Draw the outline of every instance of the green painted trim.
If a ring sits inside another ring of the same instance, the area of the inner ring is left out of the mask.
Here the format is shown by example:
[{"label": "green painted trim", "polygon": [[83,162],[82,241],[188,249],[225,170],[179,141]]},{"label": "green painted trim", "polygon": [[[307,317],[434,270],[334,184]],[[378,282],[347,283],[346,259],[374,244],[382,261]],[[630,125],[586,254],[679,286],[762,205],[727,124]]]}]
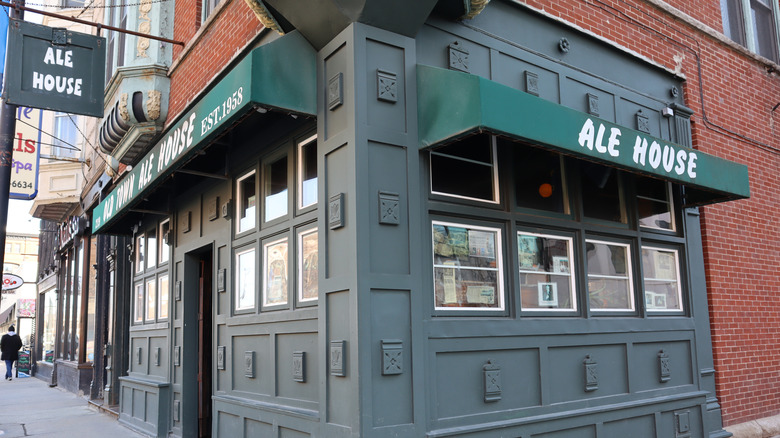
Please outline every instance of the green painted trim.
[{"label": "green painted trim", "polygon": [[723,200],[748,198],[750,194],[747,166],[675,144],[586,114],[478,76],[424,65],[417,65],[418,97],[419,147],[423,149],[443,144],[473,133],[486,131],[550,148],[554,150],[638,173],[654,176],[693,188],[688,204],[704,204]]},{"label": "green painted trim", "polygon": [[316,112],[316,52],[298,32],[293,32],[253,51],[235,67],[172,125],[158,143],[134,167],[108,196],[93,210],[92,233],[97,233],[111,224],[198,151],[241,116],[257,105],[267,108],[314,116]]}]

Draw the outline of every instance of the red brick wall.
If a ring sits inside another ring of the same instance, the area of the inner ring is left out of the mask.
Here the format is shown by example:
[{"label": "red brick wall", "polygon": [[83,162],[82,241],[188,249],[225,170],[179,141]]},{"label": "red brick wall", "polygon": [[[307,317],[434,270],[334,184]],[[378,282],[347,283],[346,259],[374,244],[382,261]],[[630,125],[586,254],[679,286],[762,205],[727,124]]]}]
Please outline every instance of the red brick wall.
[{"label": "red brick wall", "polygon": [[217,14],[201,25],[200,9],[202,1],[192,2],[176,2],[174,29],[174,39],[185,42],[185,48],[175,46],[173,56],[175,68],[171,75],[170,99],[168,121],[174,120],[184,109],[212,80],[219,72],[223,71],[236,54],[258,35],[263,27],[244,0],[222,0],[221,4],[212,15]]},{"label": "red brick wall", "polygon": [[[725,426],[780,413],[780,258],[780,120],[780,108],[773,113],[772,108],[780,102],[780,75],[768,71],[766,64],[757,61],[646,2],[630,0],[522,1],[617,43],[673,70],[676,65],[675,56],[682,56],[682,72],[688,80],[683,90],[686,104],[695,111],[692,125],[695,148],[748,166],[752,198],[704,207],[702,213],[703,238],[718,395]],[[667,3],[717,31],[722,31],[719,2],[698,0],[669,0]],[[701,62],[701,79],[697,70],[697,55]],[[700,98],[699,86],[703,88],[704,100]]]}]

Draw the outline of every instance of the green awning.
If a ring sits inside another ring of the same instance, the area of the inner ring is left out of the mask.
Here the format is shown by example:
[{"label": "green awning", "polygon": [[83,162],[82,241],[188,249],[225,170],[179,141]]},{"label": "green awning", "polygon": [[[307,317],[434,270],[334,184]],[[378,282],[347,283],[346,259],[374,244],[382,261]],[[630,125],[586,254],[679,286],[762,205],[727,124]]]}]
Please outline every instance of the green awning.
[{"label": "green awning", "polygon": [[748,198],[750,194],[747,166],[666,141],[635,130],[624,127],[475,75],[422,65],[417,65],[419,145],[421,149],[431,148],[477,132],[490,132],[625,170],[663,179],[686,186],[686,205],[699,205],[730,200]]},{"label": "green awning", "polygon": [[218,135],[244,114],[258,106],[267,109],[276,109],[295,114],[316,116],[316,52],[298,32],[293,32],[254,50],[211,88],[195,105],[181,115],[176,123],[172,124],[161,139],[103,201],[93,210],[92,232],[97,233],[114,222],[148,194],[169,175],[180,167]]}]

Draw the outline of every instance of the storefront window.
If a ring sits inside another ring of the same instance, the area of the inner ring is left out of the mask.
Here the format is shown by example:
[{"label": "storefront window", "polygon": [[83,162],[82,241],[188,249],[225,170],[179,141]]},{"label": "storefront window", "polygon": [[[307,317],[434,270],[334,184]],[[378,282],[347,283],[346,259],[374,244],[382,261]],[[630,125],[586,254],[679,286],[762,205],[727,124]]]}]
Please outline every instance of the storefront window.
[{"label": "storefront window", "polygon": [[236,310],[251,309],[255,307],[255,274],[256,270],[255,263],[255,248],[243,251],[236,254],[236,287],[235,306]]},{"label": "storefront window", "polygon": [[157,248],[156,230],[152,229],[147,234],[147,252],[146,261],[147,267],[152,268],[157,265]]},{"label": "storefront window", "polygon": [[161,275],[158,280],[158,315],[159,319],[168,319],[169,293],[169,278],[167,274],[165,275]]},{"label": "storefront window", "polygon": [[145,238],[144,234],[140,234],[136,237],[135,256],[135,272],[138,273],[143,272],[144,268],[145,258]]},{"label": "storefront window", "polygon": [[159,242],[160,248],[160,263],[167,263],[169,259],[170,255],[170,247],[169,243],[172,236],[170,234],[170,220],[165,220],[160,225]]},{"label": "storefront window", "polygon": [[237,186],[237,209],[238,217],[237,232],[240,233],[254,228],[256,223],[256,195],[255,172],[253,171],[238,179]]},{"label": "storefront window", "polygon": [[154,321],[156,316],[156,283],[154,278],[153,278],[146,281],[146,291],[145,321]]},{"label": "storefront window", "polygon": [[648,312],[667,311],[683,311],[679,273],[677,251],[643,246],[642,251],[642,267],[644,275],[645,306]]},{"label": "storefront window", "polygon": [[317,138],[315,134],[298,144],[298,174],[299,208],[304,208],[317,203]]},{"label": "storefront window", "polygon": [[299,302],[312,301],[318,299],[318,230],[315,228],[300,232],[298,241],[299,245],[298,251],[299,257],[298,263],[299,275],[299,294],[298,298]]},{"label": "storefront window", "polygon": [[522,305],[523,310],[576,310],[575,281],[570,268],[574,262],[572,239],[567,237],[527,233],[518,233],[518,257]]},{"label": "storefront window", "polygon": [[607,242],[592,240],[586,240],[587,271],[588,275],[588,290],[590,309],[597,311],[625,311],[634,309],[633,287],[631,273],[631,262],[629,245],[612,242]]},{"label": "storefront window", "polygon": [[73,294],[75,303],[72,311],[73,319],[72,334],[73,332],[72,340],[73,340],[71,348],[72,354],[72,360],[79,360],[80,337],[81,333],[82,301],[83,275],[84,267],[84,242],[87,240],[79,240],[77,266],[75,271],[76,279],[74,282],[74,287]]},{"label": "storefront window", "polygon": [[569,200],[562,171],[563,165],[562,155],[526,145],[520,146],[515,145],[513,173],[515,174],[515,184],[516,202],[519,207],[565,214],[570,214]]},{"label": "storefront window", "polygon": [[44,305],[42,339],[42,348],[43,360],[47,362],[54,362],[54,356],[57,327],[57,290],[50,290],[44,294]]},{"label": "storefront window", "polygon": [[134,316],[134,321],[138,323],[139,322],[143,322],[144,302],[144,287],[143,283],[135,284],[135,293]]},{"label": "storefront window", "polygon": [[263,306],[271,306],[288,304],[288,268],[287,263],[288,243],[286,238],[269,243],[264,246],[263,271],[264,287],[263,302]]},{"label": "storefront window", "polygon": [[288,206],[288,173],[287,156],[285,156],[265,166],[264,173],[265,221],[267,222],[286,215]]},{"label": "storefront window", "polygon": [[494,202],[498,203],[497,180],[497,170],[494,163],[495,151],[495,137],[485,134],[480,134],[461,140],[456,143],[439,148],[431,152],[431,189],[433,194],[441,194],[460,198]]},{"label": "storefront window", "polygon": [[674,216],[672,206],[671,188],[669,183],[663,181],[645,177],[636,177],[636,184],[638,213],[640,226],[650,228],[664,230],[675,230]]},{"label": "storefront window", "polygon": [[580,182],[584,217],[608,221],[626,223],[626,218],[618,172],[614,168],[584,161],[580,161],[580,168],[581,175]]},{"label": "storefront window", "polygon": [[457,309],[504,310],[503,284],[501,262],[501,230],[471,225],[440,222],[432,222],[435,307],[439,309]]}]

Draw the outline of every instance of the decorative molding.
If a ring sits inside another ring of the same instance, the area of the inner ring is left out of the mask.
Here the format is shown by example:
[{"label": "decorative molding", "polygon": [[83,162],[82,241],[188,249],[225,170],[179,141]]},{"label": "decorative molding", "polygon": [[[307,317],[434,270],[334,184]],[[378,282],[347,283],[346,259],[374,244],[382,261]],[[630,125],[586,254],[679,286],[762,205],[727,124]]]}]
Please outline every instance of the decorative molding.
[{"label": "decorative molding", "polygon": [[335,75],[331,77],[328,83],[328,110],[333,111],[337,108],[343,104],[343,73],[340,72]]},{"label": "decorative molding", "polygon": [[465,0],[464,4],[466,11],[464,15],[460,17],[460,20],[472,19],[481,13],[490,1],[491,0]]},{"label": "decorative molding", "polygon": [[181,418],[180,417],[180,408],[181,402],[178,400],[174,400],[173,403],[173,410],[172,415],[174,423],[175,422],[180,422]]},{"label": "decorative molding", "polygon": [[146,105],[147,114],[150,120],[155,120],[159,119],[161,111],[161,99],[162,93],[157,90],[148,90],[147,93],[148,97]]},{"label": "decorative molding", "polygon": [[588,110],[588,114],[598,117],[600,116],[599,105],[599,96],[591,93],[586,93],[587,98]]},{"label": "decorative molding", "polygon": [[691,436],[690,417],[690,411],[684,411],[674,412],[675,420],[675,434],[676,438],[687,438]]},{"label": "decorative molding", "polygon": [[153,351],[153,362],[155,366],[160,366],[161,357],[161,348],[159,347],[155,347]]},{"label": "decorative molding", "polygon": [[558,48],[560,52],[565,54],[569,52],[571,48],[571,44],[567,38],[563,37],[559,40],[558,44]]},{"label": "decorative molding", "polygon": [[178,346],[174,346],[173,351],[173,365],[177,367],[181,365],[181,346],[176,345]]},{"label": "decorative molding", "polygon": [[469,53],[466,49],[462,47],[459,41],[455,41],[448,46],[448,59],[449,69],[460,71],[468,73],[469,71]]},{"label": "decorative molding", "polygon": [[379,223],[387,225],[396,225],[400,224],[400,197],[398,193],[386,192],[379,191],[378,195],[379,199]]},{"label": "decorative molding", "polygon": [[403,373],[403,344],[402,340],[394,339],[381,339],[382,361],[382,375],[397,375]]},{"label": "decorative molding", "polygon": [[138,365],[142,364],[142,347],[137,347],[135,351],[136,361]]},{"label": "decorative molding", "polygon": [[658,354],[659,374],[659,380],[662,384],[671,380],[671,369],[670,358],[668,354],[667,354],[662,348]]},{"label": "decorative molding", "polygon": [[245,351],[244,362],[244,367],[245,377],[251,378],[255,378],[255,351]]},{"label": "decorative molding", "polygon": [[329,216],[328,224],[330,229],[333,230],[343,227],[345,225],[344,216],[344,193],[339,193],[330,197],[328,210]]},{"label": "decorative molding", "polygon": [[305,370],[305,352],[301,351],[293,351],[292,370],[293,381],[304,383],[306,381]]},{"label": "decorative molding", "polygon": [[636,113],[636,118],[637,130],[643,132],[650,134],[650,128],[649,117],[645,115],[641,109]]},{"label": "decorative molding", "polygon": [[279,24],[263,3],[262,0],[245,0],[247,4],[254,13],[258,19],[263,25],[265,27],[275,31],[280,35],[284,35],[284,32]]},{"label": "decorative molding", "polygon": [[491,360],[489,360],[483,367],[483,376],[484,390],[483,399],[485,403],[497,402],[497,401],[501,400],[502,389],[501,376],[500,372],[501,368]]},{"label": "decorative molding", "polygon": [[396,73],[377,69],[377,99],[381,101],[392,103],[396,103],[398,99],[397,81],[397,77]]},{"label": "decorative molding", "polygon": [[597,363],[592,359],[590,355],[586,355],[585,359],[583,361],[585,376],[585,391],[588,392],[594,391],[598,389],[598,372]]},{"label": "decorative molding", "polygon": [[536,96],[540,96],[539,89],[539,79],[538,74],[527,70],[524,72],[525,80],[525,89],[527,93]]},{"label": "decorative molding", "polygon": [[220,370],[225,370],[226,368],[226,346],[218,346],[217,349],[217,369]]},{"label": "decorative molding", "polygon": [[[152,8],[152,0],[141,0],[139,4],[139,17],[138,15],[139,23],[138,32],[144,34],[150,34],[151,30],[151,19],[148,15]],[[149,38],[143,37],[138,37],[136,46],[137,50],[136,57],[148,57],[147,50],[150,46],[150,42]]]},{"label": "decorative molding", "polygon": [[187,233],[190,231],[191,225],[191,213],[192,212],[188,211],[186,212],[181,214],[180,218],[179,219],[179,228],[182,233]]},{"label": "decorative molding", "polygon": [[330,343],[330,375],[344,377],[346,376],[346,368],[344,359],[344,355],[346,344],[346,340],[332,340]]},{"label": "decorative molding", "polygon": [[119,115],[122,120],[126,122],[130,121],[129,111],[127,106],[128,100],[128,93],[122,93],[119,98],[118,107],[119,111]]},{"label": "decorative molding", "polygon": [[217,291],[220,292],[225,292],[226,290],[227,272],[227,268],[223,268],[218,270],[217,277]]},{"label": "decorative molding", "polygon": [[177,281],[176,281],[175,287],[174,298],[175,301],[181,301],[182,297],[182,291],[183,285],[181,280]]}]

